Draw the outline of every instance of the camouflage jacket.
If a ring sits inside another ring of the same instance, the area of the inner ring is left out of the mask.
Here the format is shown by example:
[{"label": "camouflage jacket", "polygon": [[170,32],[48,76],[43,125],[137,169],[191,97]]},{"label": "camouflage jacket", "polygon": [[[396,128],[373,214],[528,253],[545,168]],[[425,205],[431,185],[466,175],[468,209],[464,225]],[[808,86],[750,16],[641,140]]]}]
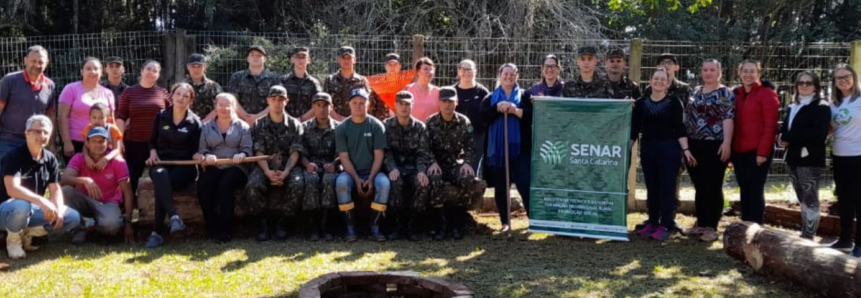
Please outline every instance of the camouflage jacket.
[{"label": "camouflage jacket", "polygon": [[420,172],[426,172],[428,167],[433,163],[433,157],[430,151],[430,138],[425,124],[411,116],[408,125],[404,126],[400,125],[397,117],[392,117],[384,121],[386,128],[386,136],[388,143],[388,149],[385,154],[384,164],[389,171],[396,169],[402,169],[417,170]]},{"label": "camouflage jacket", "polygon": [[304,129],[301,123],[297,119],[284,114],[284,121],[279,123],[272,121],[270,114],[257,120],[252,129],[253,148],[255,153],[260,152],[266,155],[274,155],[270,162],[270,169],[281,169],[289,159],[290,154],[294,152],[298,152],[303,155],[306,152],[302,143],[303,133]]},{"label": "camouflage jacket", "polygon": [[[466,115],[455,112],[453,120],[447,122],[442,119],[441,113],[436,113],[428,117],[426,124],[429,134],[431,142],[431,151],[436,161],[442,166],[457,164],[459,160],[469,161],[474,160],[475,152],[473,138],[474,129]],[[470,165],[474,167],[477,165]]]},{"label": "camouflage jacket", "polygon": [[[684,106],[687,106],[692,96],[692,88],[687,84],[675,78],[668,88],[667,93],[668,96],[674,96],[681,100]],[[643,96],[650,96],[652,92],[651,91],[651,87],[647,87],[643,92]]]},{"label": "camouflage jacket", "polygon": [[194,84],[192,79],[188,76],[184,82],[192,85],[196,93],[196,96],[191,108],[195,113],[201,117],[201,119],[206,118],[209,113],[214,110],[215,104],[215,97],[223,91],[222,87],[216,82],[204,76],[203,84]]},{"label": "camouflage jacket", "polygon": [[344,117],[347,117],[351,115],[349,104],[350,94],[351,91],[356,88],[363,88],[370,92],[369,82],[365,77],[356,73],[350,78],[341,77],[340,71],[326,77],[324,85],[324,91],[328,93],[332,96],[333,108],[335,112]]},{"label": "camouflage jacket", "polygon": [[606,78],[597,73],[595,73],[591,82],[583,82],[580,76],[578,76],[572,80],[566,80],[563,86],[562,95],[563,97],[576,98],[615,98],[614,91],[610,86]]},{"label": "camouflage jacket", "polygon": [[608,79],[608,83],[612,91],[611,94],[613,95],[609,98],[623,99],[627,97],[634,100],[638,99],[642,96],[640,88],[638,84],[626,76],[622,76],[621,80],[617,82],[613,82]]},{"label": "camouflage jacket", "polygon": [[101,82],[102,86],[107,88],[111,90],[114,96],[115,101],[114,106],[115,107],[119,107],[119,103],[120,97],[124,90],[130,86],[123,82],[116,86],[112,86],[108,80],[105,80]]},{"label": "camouflage jacket", "polygon": [[271,72],[266,68],[262,73],[256,76],[252,76],[248,70],[244,70],[233,73],[230,78],[226,91],[235,94],[239,104],[244,108],[246,112],[251,114],[258,113],[267,107],[267,99],[270,87],[274,85],[278,85],[280,81],[276,74]]},{"label": "camouflage jacket", "polygon": [[281,84],[284,86],[288,93],[289,102],[286,107],[287,113],[296,118],[300,118],[311,109],[313,96],[317,93],[323,91],[320,82],[312,76],[306,73],[306,76],[302,78],[296,76],[292,73],[291,73],[284,76],[281,80]]},{"label": "camouflage jacket", "polygon": [[330,124],[328,128],[323,129],[318,127],[317,118],[312,118],[302,124],[304,128],[304,133],[302,137],[302,142],[303,146],[306,150],[305,158],[309,161],[315,163],[321,168],[326,163],[330,163],[337,158],[335,139],[335,130],[341,123],[331,118],[329,120]]}]

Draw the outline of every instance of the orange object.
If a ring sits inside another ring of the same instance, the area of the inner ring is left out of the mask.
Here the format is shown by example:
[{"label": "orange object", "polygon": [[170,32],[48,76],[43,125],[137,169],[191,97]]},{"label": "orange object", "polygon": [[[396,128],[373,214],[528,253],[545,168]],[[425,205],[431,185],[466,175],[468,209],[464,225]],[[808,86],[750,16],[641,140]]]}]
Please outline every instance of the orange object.
[{"label": "orange object", "polygon": [[405,86],[413,82],[416,72],[415,70],[406,70],[391,74],[379,74],[366,77],[368,80],[370,87],[389,108],[389,109],[394,110],[395,106],[395,100],[397,92],[402,91]]}]

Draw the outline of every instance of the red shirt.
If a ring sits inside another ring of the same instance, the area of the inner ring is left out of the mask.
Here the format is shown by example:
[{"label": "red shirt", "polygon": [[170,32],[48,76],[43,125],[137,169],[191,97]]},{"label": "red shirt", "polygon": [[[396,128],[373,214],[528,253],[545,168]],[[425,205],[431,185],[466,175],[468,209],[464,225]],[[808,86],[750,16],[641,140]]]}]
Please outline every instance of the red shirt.
[{"label": "red shirt", "polygon": [[149,142],[151,137],[153,121],[158,113],[170,105],[168,91],[162,87],[156,86],[149,88],[144,88],[139,85],[135,85],[124,90],[120,98],[119,108],[117,112],[117,118],[126,121],[130,121],[126,128],[123,138],[127,141],[138,142]]},{"label": "red shirt", "polygon": [[771,87],[765,87],[760,83],[756,83],[747,94],[742,86],[735,88],[736,112],[734,120],[734,132],[732,146],[733,151],[741,153],[756,150],[757,156],[768,157],[772,153],[777,127],[779,103],[777,95]]}]

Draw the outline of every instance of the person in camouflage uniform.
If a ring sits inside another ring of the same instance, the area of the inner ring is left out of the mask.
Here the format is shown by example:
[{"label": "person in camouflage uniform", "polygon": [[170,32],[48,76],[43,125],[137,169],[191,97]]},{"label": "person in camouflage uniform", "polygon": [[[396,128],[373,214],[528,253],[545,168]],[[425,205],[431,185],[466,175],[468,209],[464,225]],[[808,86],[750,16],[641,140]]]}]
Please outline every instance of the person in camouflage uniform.
[{"label": "person in camouflage uniform", "polygon": [[[692,95],[693,91],[689,84],[683,82],[677,79],[676,74],[680,68],[675,55],[670,53],[662,53],[656,60],[657,66],[666,69],[671,82],[667,91],[667,96],[674,96],[682,101],[683,105],[687,106]],[[643,93],[643,96],[651,96],[651,88],[647,86]]]},{"label": "person in camouflage uniform", "polygon": [[291,63],[293,66],[292,72],[286,75],[281,79],[281,83],[287,91],[290,99],[288,104],[286,110],[290,115],[303,121],[309,120],[314,117],[311,106],[314,96],[322,90],[321,83],[307,72],[307,66],[311,63],[310,50],[306,47],[295,47],[291,53]]},{"label": "person in camouflage uniform", "polygon": [[273,157],[269,160],[258,161],[258,166],[249,175],[245,190],[245,194],[248,204],[248,208],[252,216],[260,218],[260,230],[257,236],[257,241],[268,241],[271,237],[269,230],[271,217],[277,217],[275,239],[286,239],[288,235],[283,222],[285,218],[296,215],[302,201],[304,189],[303,175],[301,167],[296,167],[300,156],[304,151],[302,143],[303,127],[298,120],[288,115],[283,111],[288,100],[286,91],[281,85],[271,86],[268,99],[269,114],[257,120],[252,130],[253,147],[257,156],[269,155]]},{"label": "person in camouflage uniform", "polygon": [[583,46],[578,49],[578,55],[577,62],[579,69],[579,75],[575,79],[566,81],[563,86],[562,97],[583,98],[613,98],[615,95],[607,80],[597,72],[597,65],[600,59],[597,56],[597,49],[593,46]]},{"label": "person in camouflage uniform", "polygon": [[338,49],[338,61],[340,68],[338,72],[331,74],[324,79],[324,91],[332,96],[333,106],[331,115],[335,120],[342,121],[351,114],[349,103],[351,91],[355,89],[363,89],[367,92],[370,92],[369,82],[365,77],[355,72],[356,55],[353,47],[345,46]]},{"label": "person in camouflage uniform", "polygon": [[114,107],[118,107],[119,103],[120,97],[124,90],[129,87],[123,80],[125,72],[124,62],[122,58],[117,56],[111,56],[104,59],[105,67],[106,79],[100,83],[101,85],[111,90],[115,100]]},{"label": "person in camouflage uniform", "polygon": [[264,66],[267,59],[267,54],[262,46],[254,45],[247,50],[247,55],[248,69],[236,72],[231,75],[226,91],[235,95],[239,105],[236,113],[245,121],[251,125],[258,119],[268,114],[267,105],[267,98],[270,87],[280,83],[280,79],[277,74],[271,72]]},{"label": "person in camouflage uniform", "polygon": [[611,98],[622,99],[626,98],[635,100],[641,97],[641,91],[638,83],[632,80],[623,74],[626,68],[626,60],[624,51],[620,48],[614,46],[607,54],[604,62],[607,75],[608,82],[612,92]]},{"label": "person in camouflage uniform", "polygon": [[305,190],[303,204],[303,210],[311,213],[312,230],[309,239],[316,242],[322,234],[323,240],[330,241],[334,239],[329,231],[328,223],[332,212],[337,205],[337,200],[335,192],[335,180],[339,174],[339,162],[337,155],[335,141],[335,130],[341,123],[329,117],[332,105],[331,95],[321,92],[316,94],[312,102],[312,110],[314,117],[303,123],[304,133],[302,139],[303,146],[307,152],[302,156],[301,161],[306,170],[304,174]]},{"label": "person in camouflage uniform", "polygon": [[419,234],[416,230],[416,222],[415,218],[425,210],[430,191],[430,179],[427,175],[427,169],[433,162],[433,157],[430,151],[430,144],[429,135],[424,123],[411,116],[414,98],[410,92],[400,91],[396,96],[396,116],[384,121],[388,148],[385,154],[384,164],[388,172],[391,183],[390,198],[388,208],[390,213],[387,217],[389,225],[388,240],[394,240],[399,238],[402,231],[401,222],[407,222],[407,231],[408,239],[412,241],[419,241]]},{"label": "person in camouflage uniform", "polygon": [[[475,153],[473,139],[473,127],[467,116],[456,112],[457,98],[456,90],[451,87],[442,87],[439,94],[439,103],[440,111],[428,117],[426,124],[430,136],[431,148],[435,161],[427,170],[432,184],[429,204],[439,223],[434,239],[439,240],[445,239],[447,220],[451,219],[451,236],[455,239],[462,238],[461,231],[463,227],[465,210],[471,204],[472,200],[483,195],[485,189],[478,186],[474,168],[467,161],[474,160]],[[444,185],[449,183],[457,187],[458,192],[454,194],[445,193]]]},{"label": "person in camouflage uniform", "polygon": [[193,86],[196,96],[191,108],[194,113],[202,117],[201,122],[206,122],[215,118],[216,114],[214,110],[216,95],[223,91],[221,86],[216,82],[207,78],[205,74],[207,66],[207,57],[201,54],[195,53],[189,56],[187,64],[188,75],[185,82]]}]

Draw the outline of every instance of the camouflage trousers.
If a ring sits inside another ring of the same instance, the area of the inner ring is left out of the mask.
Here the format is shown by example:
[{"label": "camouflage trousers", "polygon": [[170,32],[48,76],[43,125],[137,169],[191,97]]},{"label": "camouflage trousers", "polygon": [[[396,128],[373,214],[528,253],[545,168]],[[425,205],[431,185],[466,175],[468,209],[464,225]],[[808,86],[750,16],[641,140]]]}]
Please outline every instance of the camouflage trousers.
[{"label": "camouflage trousers", "polygon": [[326,173],[323,168],[318,168],[316,172],[310,173],[303,171],[304,179],[304,197],[302,203],[303,210],[332,209],[337,206],[337,199],[335,191],[335,181],[340,172],[330,173]]},{"label": "camouflage trousers", "polygon": [[261,168],[257,167],[248,175],[248,181],[244,190],[249,212],[253,215],[260,215],[264,213],[276,213],[290,216],[296,214],[301,206],[304,190],[304,181],[301,168],[293,168],[285,179],[283,185],[271,185],[270,181]]},{"label": "camouflage trousers", "polygon": [[467,207],[471,206],[473,200],[481,197],[486,189],[478,187],[478,179],[474,176],[462,175],[460,171],[462,164],[453,164],[451,165],[440,165],[442,171],[442,175],[434,175],[430,176],[431,186],[431,192],[429,206],[434,207],[450,206]]},{"label": "camouflage trousers", "polygon": [[[388,204],[388,208],[398,211],[402,211],[423,212],[426,208],[428,199],[430,195],[433,182],[429,181],[428,186],[422,187],[418,177],[418,171],[414,169],[401,170],[397,180],[391,181],[390,197]],[[437,180],[442,179],[438,175]],[[442,184],[438,182],[437,184]]]}]

